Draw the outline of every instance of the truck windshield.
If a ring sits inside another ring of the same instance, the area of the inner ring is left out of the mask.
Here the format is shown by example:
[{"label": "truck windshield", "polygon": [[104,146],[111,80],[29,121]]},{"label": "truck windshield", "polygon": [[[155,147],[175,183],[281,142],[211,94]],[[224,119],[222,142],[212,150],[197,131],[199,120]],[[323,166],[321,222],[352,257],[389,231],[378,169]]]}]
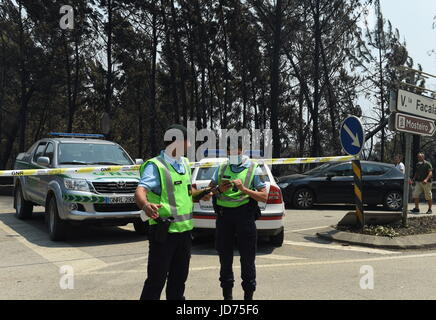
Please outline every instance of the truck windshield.
[{"label": "truck windshield", "polygon": [[95,165],[131,165],[133,164],[126,152],[117,145],[109,144],[85,143],[59,143],[58,164],[62,165],[62,164]]}]

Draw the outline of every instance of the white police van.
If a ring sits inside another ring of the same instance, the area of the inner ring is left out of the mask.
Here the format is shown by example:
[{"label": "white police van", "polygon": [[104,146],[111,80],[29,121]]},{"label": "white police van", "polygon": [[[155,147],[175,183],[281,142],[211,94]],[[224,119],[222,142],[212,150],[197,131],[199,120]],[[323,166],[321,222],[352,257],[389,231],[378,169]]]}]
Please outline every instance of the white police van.
[{"label": "white police van", "polygon": [[[263,180],[265,181],[268,194],[268,199],[266,203],[260,202],[258,204],[261,210],[261,216],[256,222],[259,237],[260,236],[268,236],[271,243],[275,246],[282,246],[284,238],[284,223],[283,221],[285,209],[281,191],[276,182],[268,166],[260,163],[263,174]],[[195,231],[200,232],[214,231],[216,227],[216,215],[213,209],[212,199],[208,201],[194,201],[193,219]],[[209,186],[213,174],[217,167],[198,167],[193,169],[192,178],[193,187],[199,190],[203,189]],[[218,164],[227,161],[227,157],[222,150],[211,150],[208,153],[209,157],[213,153],[219,157],[215,158],[206,158],[201,160],[199,164],[213,162]]]}]

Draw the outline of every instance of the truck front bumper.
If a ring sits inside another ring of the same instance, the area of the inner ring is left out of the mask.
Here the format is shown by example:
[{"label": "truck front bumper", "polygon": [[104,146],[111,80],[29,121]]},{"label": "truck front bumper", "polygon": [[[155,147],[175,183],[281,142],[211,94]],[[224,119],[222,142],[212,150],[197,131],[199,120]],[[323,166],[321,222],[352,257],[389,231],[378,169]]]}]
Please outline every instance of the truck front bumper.
[{"label": "truck front bumper", "polygon": [[[118,203],[114,204],[106,202],[95,202],[91,201],[85,202],[76,202],[69,200],[64,196],[61,204],[58,209],[61,218],[64,220],[80,221],[91,220],[97,221],[106,219],[111,220],[130,220],[132,221],[140,219],[141,210],[137,207],[135,203]],[[84,193],[69,193],[69,195],[85,197]],[[88,194],[85,199],[89,198]],[[111,197],[107,197],[108,200]]]},{"label": "truck front bumper", "polygon": [[67,209],[64,213],[64,217],[68,220],[76,221],[93,220],[116,219],[130,219],[134,220],[136,219],[140,219],[140,215],[141,211],[117,212],[86,212],[74,210],[72,211],[67,211]]}]

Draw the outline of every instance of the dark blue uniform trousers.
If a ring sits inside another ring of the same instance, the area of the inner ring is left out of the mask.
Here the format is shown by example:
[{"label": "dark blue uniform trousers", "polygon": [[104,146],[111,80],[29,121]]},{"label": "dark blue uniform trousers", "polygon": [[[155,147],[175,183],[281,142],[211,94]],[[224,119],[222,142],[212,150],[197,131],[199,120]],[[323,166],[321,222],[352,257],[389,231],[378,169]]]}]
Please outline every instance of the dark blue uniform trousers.
[{"label": "dark blue uniform trousers", "polygon": [[256,277],[255,260],[257,245],[257,231],[255,223],[255,218],[253,213],[249,211],[247,204],[236,208],[226,208],[220,207],[217,213],[216,230],[216,248],[218,252],[221,266],[220,271],[220,281],[222,289],[233,288],[234,283],[233,264],[233,259],[234,241],[236,235],[237,241],[237,245],[240,255],[242,287],[245,292],[254,292],[256,288]]},{"label": "dark blue uniform trousers", "polygon": [[184,300],[185,283],[188,277],[192,243],[191,231],[179,233],[169,233],[167,239],[164,243],[158,242],[153,239],[153,229],[151,226],[150,230],[149,249],[147,274],[140,300],[159,300],[166,282],[166,296],[167,300]]}]

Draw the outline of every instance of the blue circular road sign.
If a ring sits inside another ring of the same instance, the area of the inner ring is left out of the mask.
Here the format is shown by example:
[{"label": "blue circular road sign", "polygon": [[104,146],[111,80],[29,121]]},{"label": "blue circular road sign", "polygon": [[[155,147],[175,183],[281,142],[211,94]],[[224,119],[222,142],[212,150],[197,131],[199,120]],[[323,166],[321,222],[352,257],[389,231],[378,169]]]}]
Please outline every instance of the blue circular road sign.
[{"label": "blue circular road sign", "polygon": [[350,155],[354,156],[360,154],[363,148],[365,141],[365,136],[362,124],[359,118],[354,116],[348,116],[343,122],[341,126],[340,132],[340,136],[341,144],[345,152]]}]

